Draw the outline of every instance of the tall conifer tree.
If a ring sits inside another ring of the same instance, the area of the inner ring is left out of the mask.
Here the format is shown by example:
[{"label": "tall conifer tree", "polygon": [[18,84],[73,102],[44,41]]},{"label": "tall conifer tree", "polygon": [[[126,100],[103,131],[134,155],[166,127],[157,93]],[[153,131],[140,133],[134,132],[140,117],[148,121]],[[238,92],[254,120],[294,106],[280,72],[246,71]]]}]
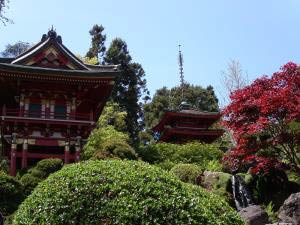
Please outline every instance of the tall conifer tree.
[{"label": "tall conifer tree", "polygon": [[123,72],[121,74],[117,79],[111,97],[113,101],[117,102],[127,113],[126,121],[128,132],[133,142],[137,142],[138,138],[138,134],[142,127],[141,119],[143,114],[142,109],[141,96],[146,101],[149,97],[149,93],[146,87],[146,80],[144,79],[145,73],[141,65],[137,63],[132,63],[132,58],[129,53],[126,42],[119,38],[115,38],[112,42],[106,53],[105,63],[119,65],[119,69]]},{"label": "tall conifer tree", "polygon": [[86,57],[92,58],[95,57],[97,58],[100,64],[104,64],[103,59],[106,49],[105,44],[106,38],[106,36],[107,35],[103,34],[104,28],[102,25],[97,25],[97,24],[93,26],[93,27],[89,32],[92,38],[91,46],[89,50],[86,55]]}]

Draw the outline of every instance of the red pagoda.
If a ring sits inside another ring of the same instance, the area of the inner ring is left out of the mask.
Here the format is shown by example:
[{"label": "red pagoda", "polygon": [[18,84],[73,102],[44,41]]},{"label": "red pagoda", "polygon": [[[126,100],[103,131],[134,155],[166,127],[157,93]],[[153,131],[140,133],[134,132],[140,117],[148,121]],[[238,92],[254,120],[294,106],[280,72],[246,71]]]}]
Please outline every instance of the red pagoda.
[{"label": "red pagoda", "polygon": [[[182,102],[180,106],[179,105],[180,110],[176,111],[166,111],[163,116],[160,122],[154,127],[152,129],[154,133],[159,133],[159,141],[173,143],[185,143],[191,141],[199,141],[205,143],[211,143],[224,134],[224,130],[220,129],[210,129],[211,125],[218,120],[222,115],[218,112],[205,112],[194,109],[186,102]],[[183,60],[183,56],[179,44],[179,55],[178,59],[181,84],[182,95],[182,99],[184,99],[184,85]]]},{"label": "red pagoda", "polygon": [[82,146],[86,141],[90,133],[95,126],[98,119],[114,85],[114,79],[119,73],[115,65],[89,65],[84,63],[62,44],[62,39],[52,28],[48,33],[43,35],[41,41],[25,52],[15,58],[0,58],[0,107],[2,150],[2,155],[7,156],[10,162],[10,174],[14,176],[17,169],[25,168],[41,159],[50,158],[58,158],[63,159],[65,164],[79,160]]},{"label": "red pagoda", "polygon": [[205,143],[211,143],[224,134],[224,130],[220,129],[210,129],[211,125],[218,120],[221,116],[221,114],[217,112],[203,112],[193,109],[186,103],[182,103],[179,111],[166,111],[164,115],[159,124],[155,126],[152,130],[161,134],[159,140],[163,142],[176,143],[185,143],[191,141],[199,141]]}]

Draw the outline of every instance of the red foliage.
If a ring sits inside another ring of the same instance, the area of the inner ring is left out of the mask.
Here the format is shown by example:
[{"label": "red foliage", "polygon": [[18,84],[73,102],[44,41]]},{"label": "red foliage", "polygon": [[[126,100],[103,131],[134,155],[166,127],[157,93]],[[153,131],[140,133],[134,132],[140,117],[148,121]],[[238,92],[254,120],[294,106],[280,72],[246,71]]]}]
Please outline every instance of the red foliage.
[{"label": "red foliage", "polygon": [[280,150],[283,146],[289,148],[294,140],[299,140],[299,138],[293,136],[287,129],[289,122],[300,120],[300,67],[294,63],[289,62],[281,68],[279,72],[274,73],[271,78],[264,76],[256,80],[250,85],[242,89],[236,91],[231,94],[231,103],[224,109],[223,113],[224,119],[223,123],[228,129],[232,131],[237,144],[236,148],[224,157],[224,163],[233,170],[243,167],[250,168],[252,172],[256,174],[261,173],[267,173],[273,169],[277,169],[280,164],[281,159],[275,149]]}]

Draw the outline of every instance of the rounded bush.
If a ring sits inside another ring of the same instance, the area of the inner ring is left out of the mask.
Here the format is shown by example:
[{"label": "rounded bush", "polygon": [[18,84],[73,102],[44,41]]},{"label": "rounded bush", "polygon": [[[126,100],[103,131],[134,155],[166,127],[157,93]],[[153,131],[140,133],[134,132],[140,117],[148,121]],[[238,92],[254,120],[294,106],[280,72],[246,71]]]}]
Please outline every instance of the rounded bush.
[{"label": "rounded bush", "polygon": [[115,158],[124,159],[128,159],[132,160],[137,159],[137,154],[133,148],[127,143],[121,140],[117,140],[111,139],[113,140],[108,140],[103,143],[103,148],[100,150],[95,152],[93,159],[94,158],[98,159]]},{"label": "rounded bush", "polygon": [[0,172],[0,211],[4,214],[9,214],[15,211],[20,203],[23,199],[23,188],[20,182],[15,179],[15,178],[8,175],[2,172]]},{"label": "rounded bush", "polygon": [[106,160],[96,161],[87,161],[71,165],[49,176],[48,179],[40,183],[30,196],[23,202],[16,213],[13,223],[14,225],[41,224],[57,224],[55,225],[82,224],[88,225],[97,224],[120,224],[124,225],[139,224],[213,224],[239,225],[244,224],[241,220],[236,212],[232,209],[221,199],[203,190],[196,186],[186,184],[180,181],[175,177],[159,168],[137,161]]},{"label": "rounded bush", "polygon": [[27,197],[29,195],[38,184],[40,181],[41,183],[41,179],[37,177],[32,175],[33,174],[27,174],[23,175],[21,179],[20,180],[20,181],[24,188],[24,193]]},{"label": "rounded bush", "polygon": [[201,174],[201,169],[199,166],[192,164],[178,164],[169,171],[173,174],[178,177],[181,181],[189,183],[196,184],[198,179],[197,179]]},{"label": "rounded bush", "polygon": [[41,173],[33,174],[32,175],[37,177],[40,178],[45,178],[50,174],[55,172],[59,170],[63,167],[63,163],[61,159],[51,158],[49,159],[44,159],[38,162],[36,166],[33,168],[39,171],[41,171]]}]

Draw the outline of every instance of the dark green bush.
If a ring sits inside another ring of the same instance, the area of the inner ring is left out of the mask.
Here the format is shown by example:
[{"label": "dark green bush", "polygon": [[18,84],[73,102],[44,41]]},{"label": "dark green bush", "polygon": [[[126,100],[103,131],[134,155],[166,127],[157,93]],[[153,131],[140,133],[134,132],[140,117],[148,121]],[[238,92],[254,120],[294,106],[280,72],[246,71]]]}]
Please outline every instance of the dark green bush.
[{"label": "dark green bush", "polygon": [[232,209],[221,199],[196,186],[185,184],[170,174],[156,167],[137,161],[105,160],[88,161],[66,167],[54,174],[50,175],[48,179],[40,183],[30,196],[22,203],[15,215],[13,225],[42,224],[53,224],[57,225],[80,224],[90,225],[95,224],[120,224],[124,225],[141,224],[175,224],[236,225],[244,224],[236,212]]},{"label": "dark green bush", "polygon": [[20,203],[22,202],[23,198],[23,188],[21,184],[17,179],[6,174],[2,172],[0,172],[0,211],[4,214],[6,215],[11,213],[15,211]]},{"label": "dark green bush", "polygon": [[[145,146],[141,146],[139,149],[138,153],[142,160],[144,161],[152,164],[161,162],[167,159],[168,157],[163,158],[163,156],[161,152],[166,152],[161,150],[165,145],[161,143],[158,144],[152,144]],[[169,149],[168,146],[167,149]]]},{"label": "dark green bush", "polygon": [[23,175],[21,179],[20,180],[20,181],[22,184],[24,188],[24,192],[25,196],[28,196],[32,191],[38,184],[40,181],[41,183],[41,179],[37,177],[32,175],[33,174],[27,174]]},{"label": "dark green bush", "polygon": [[50,174],[55,172],[59,170],[63,167],[63,163],[61,159],[53,159],[49,158],[51,159],[44,159],[38,162],[36,166],[28,170],[28,172],[23,175],[20,179],[20,181],[24,187],[24,193],[26,196],[29,195],[38,184],[41,181],[47,178]]},{"label": "dark green bush", "polygon": [[128,159],[132,160],[137,159],[137,154],[133,148],[128,144],[125,142],[121,140],[109,140],[111,139],[107,140],[103,143],[103,148],[95,153],[94,156],[94,158],[99,159],[111,158]]},{"label": "dark green bush", "polygon": [[139,157],[144,161],[153,164],[158,161],[160,160],[160,156],[156,148],[152,148],[153,145],[152,144],[150,145],[141,145],[137,150]]},{"label": "dark green bush", "polygon": [[0,158],[0,171],[2,171],[6,173],[8,173],[9,170],[8,165],[8,161],[4,159]]},{"label": "dark green bush", "polygon": [[178,164],[169,171],[176,176],[182,181],[188,183],[196,184],[198,183],[197,181],[199,177],[201,174],[201,169],[199,166],[192,164]]},{"label": "dark green bush", "polygon": [[47,174],[43,171],[36,169],[36,167],[29,169],[27,173],[25,173],[22,177],[25,175],[30,174],[30,175],[35,177],[39,179],[43,179],[47,177]]},{"label": "dark green bush", "polygon": [[35,174],[37,175],[31,174],[39,178],[45,178],[49,176],[50,174],[55,172],[59,170],[63,167],[63,161],[60,159],[52,158],[54,159],[49,158],[51,159],[44,159],[38,162],[36,166],[35,165],[35,169],[40,171],[43,173]]}]

